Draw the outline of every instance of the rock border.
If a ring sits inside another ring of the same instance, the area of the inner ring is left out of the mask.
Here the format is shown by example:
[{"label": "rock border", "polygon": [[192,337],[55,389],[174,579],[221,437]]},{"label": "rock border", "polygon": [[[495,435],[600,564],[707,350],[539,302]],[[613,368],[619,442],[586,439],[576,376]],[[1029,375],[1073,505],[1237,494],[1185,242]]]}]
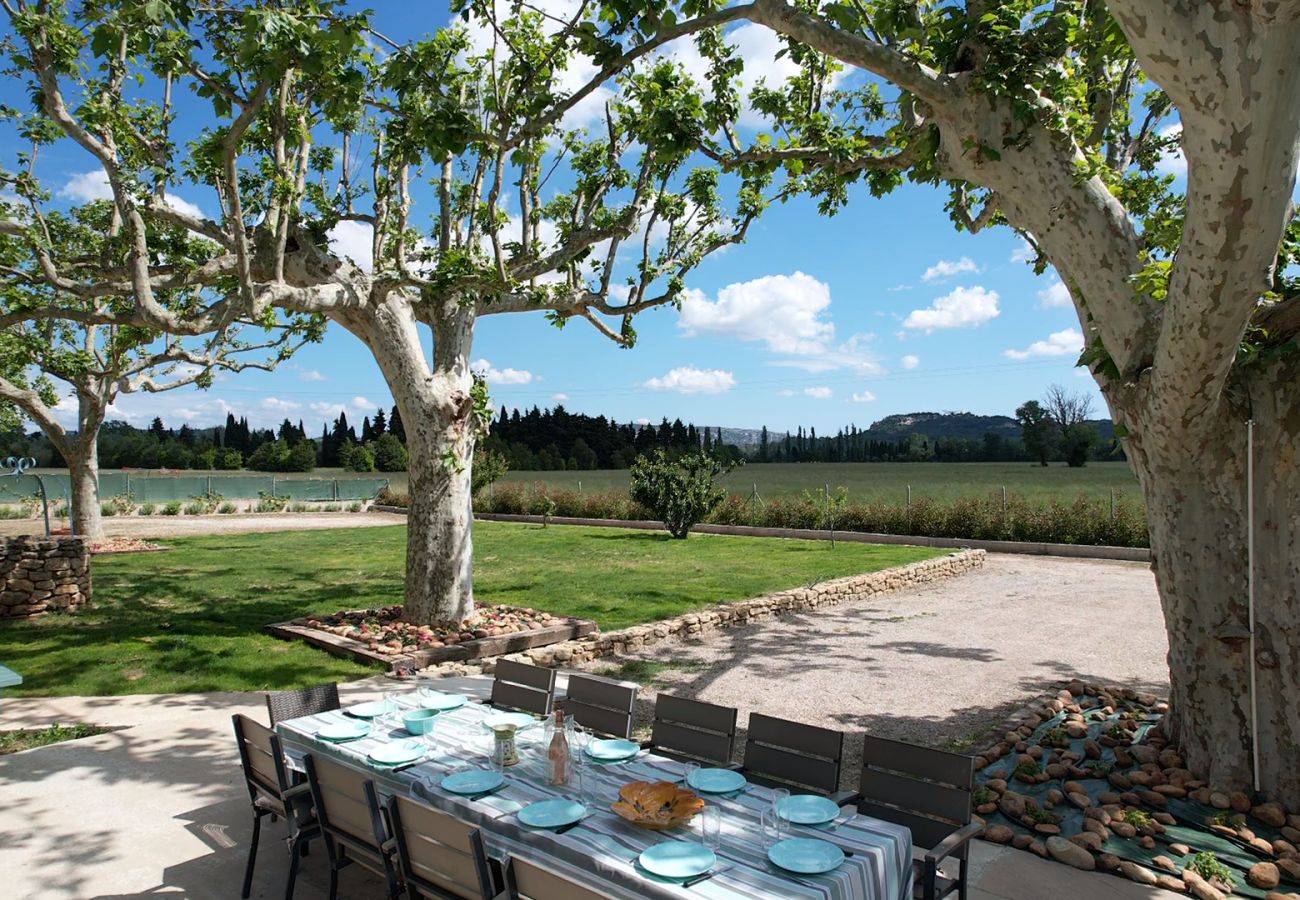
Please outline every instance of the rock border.
[{"label": "rock border", "polygon": [[[983,550],[964,550],[959,552],[919,562],[831,580],[806,587],[789,589],[734,602],[713,604],[698,611],[607,633],[600,633],[507,656],[511,659],[546,667],[577,665],[650,645],[698,638],[710,632],[774,618],[787,613],[811,611],[822,607],[868,599],[878,594],[916,586],[982,569],[987,553]],[[452,663],[420,671],[422,676],[445,677],[492,672],[492,660],[483,665],[470,667]]]},{"label": "rock border", "polygon": [[89,547],[83,538],[70,536],[40,537],[29,535],[0,538],[0,621],[36,617],[51,611],[74,611],[91,602],[92,590]]}]

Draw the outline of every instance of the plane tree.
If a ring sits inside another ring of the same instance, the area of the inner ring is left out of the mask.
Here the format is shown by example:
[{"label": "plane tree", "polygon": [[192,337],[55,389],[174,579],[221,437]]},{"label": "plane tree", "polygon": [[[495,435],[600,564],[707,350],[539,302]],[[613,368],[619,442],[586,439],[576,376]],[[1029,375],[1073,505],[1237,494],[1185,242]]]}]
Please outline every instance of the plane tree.
[{"label": "plane tree", "polygon": [[[1069,290],[1087,344],[1081,359],[1100,387],[1146,499],[1155,572],[1170,643],[1171,712],[1165,725],[1195,771],[1219,785],[1260,787],[1300,808],[1300,552],[1300,394],[1300,286],[1295,275],[1300,239],[1293,206],[1300,119],[1300,2],[1115,0],[1103,2],[828,0],[757,0],[724,8],[729,20],[757,22],[781,34],[803,70],[797,85],[759,87],[749,98],[773,118],[774,127],[749,142],[722,128],[703,147],[733,172],[787,170],[831,212],[850,201],[854,181],[879,194],[908,180],[947,188],[950,217],[961,231],[1009,225],[1028,241],[1038,272],[1052,266]],[[718,27],[712,4],[603,1],[601,29],[591,39],[612,49],[647,34]],[[827,56],[856,74],[835,90],[827,79]],[[1247,604],[1253,534],[1254,612]],[[1253,461],[1255,494],[1248,498],[1246,473]],[[1185,180],[1170,171],[1185,162]]]}]

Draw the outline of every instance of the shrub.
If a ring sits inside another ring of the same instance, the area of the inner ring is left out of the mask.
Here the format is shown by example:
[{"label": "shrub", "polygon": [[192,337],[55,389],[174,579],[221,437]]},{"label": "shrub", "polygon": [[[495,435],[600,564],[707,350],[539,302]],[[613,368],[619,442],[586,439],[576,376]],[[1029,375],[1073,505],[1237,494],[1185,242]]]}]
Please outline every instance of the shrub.
[{"label": "shrub", "polygon": [[374,453],[366,446],[358,446],[345,444],[340,450],[340,465],[348,471],[359,472],[374,472],[376,467]]},{"label": "shrub", "polygon": [[339,512],[341,507],[337,504],[324,504],[317,509],[322,512]]},{"label": "shrub", "polygon": [[314,470],[317,454],[315,441],[304,440],[292,445],[284,440],[276,440],[260,445],[248,459],[247,468],[251,470],[270,472],[308,472]]},{"label": "shrub", "polygon": [[283,512],[289,503],[289,498],[276,496],[264,491],[259,492],[259,499],[254,508],[256,512]]},{"label": "shrub", "polygon": [[703,453],[684,455],[672,461],[661,448],[650,455],[639,457],[630,470],[632,498],[651,510],[655,518],[662,522],[675,539],[685,539],[693,526],[704,519],[726,496],[726,491],[714,483],[716,478],[731,469],[730,465]]},{"label": "shrub", "polygon": [[204,513],[204,509],[203,505],[197,502],[192,502],[184,505],[183,510],[186,515],[200,515]]},{"label": "shrub", "polygon": [[5,520],[27,518],[26,512],[22,507],[7,504],[0,507],[0,518]]},{"label": "shrub", "polygon": [[365,505],[360,501],[355,501],[347,505],[347,511],[353,513],[358,513],[362,511]]},{"label": "shrub", "polygon": [[238,512],[238,508],[234,503],[228,502],[224,502],[217,508],[216,512],[219,514],[233,514]]},{"label": "shrub", "polygon": [[[409,507],[410,501],[409,494],[394,492],[387,487],[381,489],[376,498],[376,502],[381,505],[401,507],[405,508]],[[479,510],[482,511],[494,511],[492,510]]]},{"label": "shrub", "polygon": [[1218,859],[1213,852],[1198,852],[1187,867],[1195,872],[1207,881],[1218,881],[1229,886],[1235,883],[1230,868]]},{"label": "shrub", "polygon": [[383,472],[395,472],[406,471],[408,464],[408,452],[396,435],[385,433],[368,445],[373,455],[376,468]]},{"label": "shrub", "polygon": [[223,500],[222,495],[213,491],[206,491],[191,498],[191,502],[186,508],[187,514],[211,514],[215,512]]},{"label": "shrub", "polygon": [[493,483],[501,478],[509,468],[506,458],[500,453],[488,450],[476,449],[473,457],[471,471],[471,491],[476,494],[483,488]]},{"label": "shrub", "polygon": [[156,505],[151,502],[145,502],[139,508],[138,513],[142,516],[153,516],[156,510]]},{"label": "shrub", "polygon": [[243,467],[243,459],[242,452],[236,449],[224,449],[216,452],[214,468],[218,470],[237,470]]},{"label": "shrub", "polygon": [[137,510],[137,505],[129,494],[120,494],[114,496],[109,499],[108,504],[113,507],[113,512],[105,515],[115,515],[128,516]]},{"label": "shrub", "polygon": [[104,502],[100,504],[101,517],[111,517],[116,515],[116,510],[110,502]]},{"label": "shrub", "polygon": [[301,502],[291,502],[286,507],[286,511],[294,513],[302,513],[310,510],[309,504]]},{"label": "shrub", "polygon": [[43,503],[40,497],[35,495],[27,495],[20,498],[19,502],[20,508],[24,513],[23,517],[30,518],[40,515],[43,508]]},{"label": "shrub", "polygon": [[168,516],[175,516],[180,514],[182,510],[182,502],[174,500],[166,502],[161,510],[161,515]]}]

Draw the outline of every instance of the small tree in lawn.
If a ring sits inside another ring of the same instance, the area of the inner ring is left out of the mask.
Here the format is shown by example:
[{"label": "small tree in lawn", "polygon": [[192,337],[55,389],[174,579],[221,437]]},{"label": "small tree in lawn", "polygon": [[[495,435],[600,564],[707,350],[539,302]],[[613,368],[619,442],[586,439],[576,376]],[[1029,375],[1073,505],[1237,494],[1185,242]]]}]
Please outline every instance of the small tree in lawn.
[{"label": "small tree in lawn", "polygon": [[687,538],[692,527],[709,515],[726,496],[726,490],[715,485],[715,479],[733,468],[730,464],[700,452],[685,455],[672,461],[663,449],[657,449],[652,454],[639,457],[630,469],[632,499],[648,508],[662,522],[673,537],[679,539]]},{"label": "small tree in lawn", "polygon": [[1031,400],[1016,409],[1016,417],[1021,427],[1022,439],[1026,452],[1043,466],[1047,466],[1049,458],[1055,448],[1057,441],[1057,428],[1049,412],[1036,401]]}]

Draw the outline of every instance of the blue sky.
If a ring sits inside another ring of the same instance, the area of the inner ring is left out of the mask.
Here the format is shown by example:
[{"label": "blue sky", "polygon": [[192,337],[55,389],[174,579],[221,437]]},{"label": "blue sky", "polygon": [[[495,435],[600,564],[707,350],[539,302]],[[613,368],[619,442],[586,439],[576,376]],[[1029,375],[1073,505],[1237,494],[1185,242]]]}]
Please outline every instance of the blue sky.
[{"label": "blue sky", "polygon": [[[1040,397],[1051,382],[1093,394],[1098,413],[1105,409],[1087,371],[1074,367],[1082,341],[1076,316],[1055,274],[1034,275],[1019,236],[1004,228],[973,235],[955,232],[943,208],[945,193],[911,184],[880,200],[856,188],[846,208],[833,218],[819,216],[812,201],[796,200],[773,208],[751,228],[747,243],[709,258],[689,278],[683,310],[654,309],[637,320],[638,347],[624,351],[579,322],[559,332],[536,313],[485,317],[478,326],[474,358],[488,377],[497,406],[563,406],[624,421],[682,418],[700,424],[786,429],[805,424],[826,432],[853,422],[863,427],[888,414],[928,410],[1010,414],[1023,400]],[[302,418],[310,435],[342,408],[355,421],[392,401],[375,363],[360,342],[334,325],[322,344],[306,347],[277,372],[220,376],[212,390],[123,396],[113,413],[141,425],[157,413],[171,424],[210,425],[232,412],[262,426]],[[88,157],[68,145],[44,153],[40,174],[56,196],[72,202],[102,195],[103,187]],[[735,34],[753,71],[779,71],[775,39],[756,25]],[[396,38],[437,24],[402,22],[381,7],[378,24]],[[216,199],[180,185],[174,196],[212,215]]]}]

